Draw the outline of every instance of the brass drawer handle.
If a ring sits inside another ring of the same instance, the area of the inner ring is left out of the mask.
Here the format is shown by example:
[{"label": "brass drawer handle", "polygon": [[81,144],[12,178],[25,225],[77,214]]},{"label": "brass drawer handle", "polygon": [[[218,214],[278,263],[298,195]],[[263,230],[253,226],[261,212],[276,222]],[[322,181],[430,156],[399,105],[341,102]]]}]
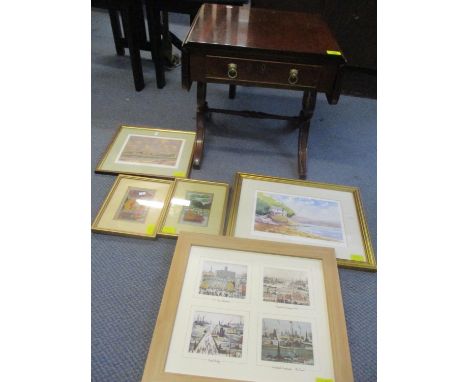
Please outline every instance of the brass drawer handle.
[{"label": "brass drawer handle", "polygon": [[228,73],[227,73],[229,78],[231,79],[235,79],[237,76],[238,75],[237,70],[237,65],[233,63],[229,63],[231,64],[228,64]]},{"label": "brass drawer handle", "polygon": [[288,81],[291,85],[295,85],[298,81],[298,70],[296,69],[291,69],[289,73],[289,76]]}]

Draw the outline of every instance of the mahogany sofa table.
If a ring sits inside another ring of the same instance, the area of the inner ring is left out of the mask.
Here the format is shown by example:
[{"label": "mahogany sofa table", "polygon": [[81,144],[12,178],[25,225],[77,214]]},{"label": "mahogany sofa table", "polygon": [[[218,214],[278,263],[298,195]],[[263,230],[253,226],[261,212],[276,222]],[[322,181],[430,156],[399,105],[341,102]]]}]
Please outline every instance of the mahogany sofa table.
[{"label": "mahogany sofa table", "polygon": [[[209,113],[214,112],[258,118],[269,118],[295,121],[299,131],[298,154],[298,166],[300,178],[307,178],[307,147],[310,122],[314,111],[317,92],[325,92],[329,104],[336,104],[340,96],[342,68],[346,63],[339,46],[325,22],[318,14],[289,12],[256,8],[229,6],[214,4],[204,4],[200,9],[183,44],[182,57],[182,83],[184,88],[189,90],[193,81],[197,81],[197,119],[196,142],[193,165],[199,169],[202,160],[205,131],[205,118]],[[224,83],[230,85],[230,97],[235,98],[235,85],[252,86],[297,90],[303,92],[302,109],[299,116],[284,116],[252,111],[243,111],[209,108],[206,101],[206,93],[207,83]]]}]

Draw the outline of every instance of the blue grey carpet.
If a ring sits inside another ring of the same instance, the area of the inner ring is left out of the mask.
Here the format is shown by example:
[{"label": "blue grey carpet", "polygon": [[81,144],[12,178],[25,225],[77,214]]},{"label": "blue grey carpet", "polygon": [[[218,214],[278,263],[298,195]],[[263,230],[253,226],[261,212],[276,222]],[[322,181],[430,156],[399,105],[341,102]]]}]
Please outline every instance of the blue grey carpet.
[{"label": "blue grey carpet", "polygon": [[[158,238],[154,241],[92,234],[92,382],[127,382],[140,381],[176,240]],[[162,91],[156,88],[154,68],[147,53],[143,53],[143,65],[146,87],[139,94],[134,90],[128,53],[123,57],[116,57],[108,14],[93,10],[92,15],[92,161],[93,171],[116,129],[122,124],[141,125],[193,131],[195,127],[195,88],[188,92],[181,88],[180,68],[166,73],[168,83]],[[309,141],[309,180],[358,186],[361,191],[375,250],[376,244],[376,100],[342,97],[336,106],[328,105],[323,95],[318,98]],[[235,171],[240,171],[292,178],[297,177],[297,130],[291,130],[284,121],[259,120],[215,114],[208,126],[204,160],[201,170],[192,170],[191,178],[229,182],[232,186]],[[339,269],[355,380],[359,382],[376,382],[376,273]],[[298,114],[301,104],[301,93],[240,87],[235,100],[228,100],[227,86],[208,86],[208,103],[214,107],[228,107],[286,114]],[[98,175],[92,172],[92,213],[93,219],[115,178],[109,175]],[[188,18],[178,17],[170,27],[179,37],[183,37],[188,29]]]}]

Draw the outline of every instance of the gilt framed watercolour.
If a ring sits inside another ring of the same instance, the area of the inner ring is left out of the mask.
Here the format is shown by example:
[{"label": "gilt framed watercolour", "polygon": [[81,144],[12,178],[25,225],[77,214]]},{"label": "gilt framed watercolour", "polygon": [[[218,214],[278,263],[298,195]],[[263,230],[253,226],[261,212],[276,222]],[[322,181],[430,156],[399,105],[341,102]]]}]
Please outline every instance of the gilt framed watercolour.
[{"label": "gilt framed watercolour", "polygon": [[162,222],[162,219],[168,207],[171,193],[174,185],[174,181],[123,175],[119,175],[107,196],[98,213],[92,225],[92,230],[96,232],[148,238],[155,238]]},{"label": "gilt framed watercolour", "polygon": [[142,382],[242,381],[277,382],[291,381],[300,382],[320,381],[353,382],[353,377],[336,261],[333,248],[318,247],[182,232],[179,236],[146,362]]},{"label": "gilt framed watercolour", "polygon": [[345,267],[375,271],[376,264],[369,233],[358,188],[353,187],[241,173],[237,173],[235,182],[233,199],[226,234],[238,237],[330,247],[335,249],[338,265]]},{"label": "gilt framed watercolour", "polygon": [[223,234],[225,217],[227,206],[229,188],[229,184],[197,180],[187,179],[176,179],[174,192],[168,212],[161,230],[161,234],[167,236],[177,236],[180,231],[205,233],[214,234]]},{"label": "gilt framed watercolour", "polygon": [[183,178],[188,177],[191,166],[195,136],[195,132],[169,130],[141,127],[121,126],[95,170],[99,173],[119,173],[154,177],[177,178]]}]

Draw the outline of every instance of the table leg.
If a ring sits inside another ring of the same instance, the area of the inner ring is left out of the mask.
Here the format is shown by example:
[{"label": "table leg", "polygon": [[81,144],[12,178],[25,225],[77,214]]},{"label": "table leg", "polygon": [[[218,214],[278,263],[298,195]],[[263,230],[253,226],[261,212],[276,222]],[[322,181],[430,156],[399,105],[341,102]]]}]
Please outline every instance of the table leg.
[{"label": "table leg", "polygon": [[141,61],[140,50],[137,31],[136,16],[136,12],[135,5],[131,4],[123,9],[122,14],[122,19],[124,23],[124,28],[127,36],[129,52],[130,56],[133,75],[134,79],[134,83],[136,91],[141,91],[144,87],[144,82],[142,66]]},{"label": "table leg", "polygon": [[316,101],[317,91],[314,89],[304,91],[302,103],[302,109],[300,115],[301,120],[299,127],[298,150],[298,166],[299,176],[301,179],[305,179],[307,175],[307,151],[309,130],[310,126],[310,122],[314,112]]},{"label": "table leg", "polygon": [[205,118],[207,106],[206,97],[206,89],[207,85],[203,82],[197,82],[197,103],[196,126],[196,139],[194,153],[193,166],[198,169],[201,165],[201,161],[203,156],[203,151],[205,132]]},{"label": "table leg", "polygon": [[136,27],[137,32],[140,49],[145,49],[146,41],[147,43],[147,38],[145,24],[145,20],[143,8],[143,3],[140,1],[136,1],[136,6],[135,12],[136,10],[135,18],[136,16],[137,29]]},{"label": "table leg", "polygon": [[119,15],[117,10],[113,9],[108,9],[110,19],[114,42],[117,55],[122,56],[125,54],[124,46],[122,44],[122,31],[120,25]]},{"label": "table leg", "polygon": [[166,85],[162,53],[162,40],[161,36],[162,32],[161,21],[161,9],[156,5],[157,1],[155,0],[145,0],[146,5],[148,25],[150,45],[151,45],[151,54],[152,58],[155,68],[157,84],[157,87],[161,89]]}]

